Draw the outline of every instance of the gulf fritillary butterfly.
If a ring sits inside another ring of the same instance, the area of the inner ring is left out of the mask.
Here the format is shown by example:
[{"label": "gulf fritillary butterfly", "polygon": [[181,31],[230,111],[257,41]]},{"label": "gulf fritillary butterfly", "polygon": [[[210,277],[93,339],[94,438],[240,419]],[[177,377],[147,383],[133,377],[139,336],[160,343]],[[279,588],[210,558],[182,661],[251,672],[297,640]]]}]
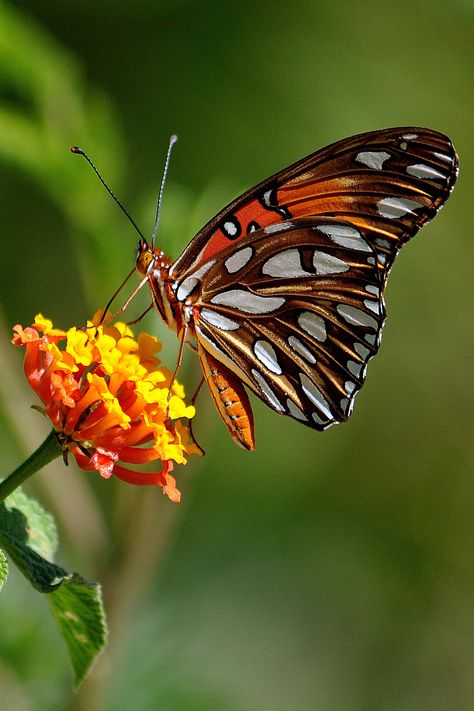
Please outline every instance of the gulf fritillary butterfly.
[{"label": "gulf fritillary butterfly", "polygon": [[367,364],[378,350],[385,318],[384,290],[390,268],[401,247],[443,206],[454,186],[458,172],[458,158],[449,137],[426,128],[395,128],[365,133],[339,141],[291,165],[234,200],[203,227],[174,262],[142,238],[139,243],[136,269],[148,280],[153,302],[164,321],[185,340],[195,342],[202,369],[219,413],[235,442],[252,451],[255,446],[252,411],[244,384],[272,409],[320,431],[349,419],[356,395],[365,380]]}]

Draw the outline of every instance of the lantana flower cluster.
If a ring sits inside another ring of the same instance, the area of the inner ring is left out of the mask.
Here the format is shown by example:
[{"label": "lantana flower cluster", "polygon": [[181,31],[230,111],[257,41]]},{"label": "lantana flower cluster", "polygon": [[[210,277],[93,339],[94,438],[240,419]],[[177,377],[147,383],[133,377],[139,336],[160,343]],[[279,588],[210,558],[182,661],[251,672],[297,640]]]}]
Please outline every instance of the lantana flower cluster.
[{"label": "lantana flower cluster", "polygon": [[[112,326],[88,324],[84,329],[71,328],[67,331],[53,328],[52,322],[39,314],[30,328],[15,325],[13,343],[25,348],[24,371],[29,384],[43,404],[42,411],[51,420],[66,461],[69,453],[74,457],[79,467],[86,471],[96,471],[104,478],[115,476],[129,483],[141,485],[160,485],[171,500],[180,501],[180,493],[171,472],[175,463],[184,464],[188,455],[201,452],[190,437],[187,420],[195,415],[195,407],[185,404],[183,388],[175,379],[169,391],[172,378],[169,370],[159,367],[160,362],[156,355],[162,347],[155,337],[142,332],[135,341],[132,330],[124,323],[116,323]],[[161,460],[161,471],[139,471],[122,464],[142,465]]]}]

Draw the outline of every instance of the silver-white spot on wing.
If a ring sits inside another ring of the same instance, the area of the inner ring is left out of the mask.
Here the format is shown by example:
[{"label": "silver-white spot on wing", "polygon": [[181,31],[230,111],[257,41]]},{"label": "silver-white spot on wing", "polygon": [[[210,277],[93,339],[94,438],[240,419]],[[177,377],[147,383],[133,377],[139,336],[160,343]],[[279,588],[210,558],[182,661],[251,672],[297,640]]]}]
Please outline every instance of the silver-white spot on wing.
[{"label": "silver-white spot on wing", "polygon": [[371,248],[361,235],[358,230],[350,226],[342,225],[319,225],[316,229],[330,237],[330,238],[334,243],[347,248],[362,251],[372,251]]},{"label": "silver-white spot on wing", "polygon": [[435,152],[434,151],[434,156],[435,156],[439,159],[447,163],[451,163],[453,162],[453,158],[450,156],[443,153]]},{"label": "silver-white spot on wing", "polygon": [[391,219],[399,218],[407,214],[414,214],[414,211],[423,207],[421,203],[405,198],[389,197],[380,200],[377,204],[378,212],[384,217]]},{"label": "silver-white spot on wing", "polygon": [[198,278],[194,276],[189,276],[184,279],[180,284],[177,291],[176,296],[179,301],[184,301],[190,294],[195,289],[199,282]]},{"label": "silver-white spot on wing", "polygon": [[408,140],[414,140],[418,138],[418,134],[412,133],[402,134],[402,138]]},{"label": "silver-white spot on wing", "polygon": [[291,335],[288,338],[288,343],[292,350],[305,359],[308,363],[312,364],[316,364],[316,359],[312,352],[295,336]]},{"label": "silver-white spot on wing", "polygon": [[425,164],[420,163],[407,166],[406,171],[409,175],[423,179],[429,179],[434,180],[445,179],[446,177],[443,173]]},{"label": "silver-white spot on wing", "polygon": [[390,248],[390,243],[388,240],[378,237],[374,238],[374,242],[377,246],[381,248],[388,249]]},{"label": "silver-white spot on wing", "polygon": [[336,422],[332,419],[328,422],[327,418],[321,418],[321,417],[318,413],[314,412],[313,412],[311,416],[315,423],[319,425],[324,429],[326,429]]},{"label": "silver-white spot on wing", "polygon": [[365,360],[369,356],[370,352],[370,350],[364,345],[360,342],[359,343],[358,341],[354,343],[354,349],[358,355],[364,359]]},{"label": "silver-white spot on wing", "polygon": [[200,317],[205,321],[216,327],[221,330],[226,331],[236,330],[240,327],[239,323],[227,317],[220,313],[210,309],[204,308],[200,310]]},{"label": "silver-white spot on wing", "polygon": [[300,372],[300,380],[303,391],[311,401],[327,418],[334,419],[334,417],[330,409],[329,404],[319,388],[306,374]]},{"label": "silver-white spot on wing", "polygon": [[361,377],[361,374],[364,367],[364,363],[358,363],[354,361],[351,360],[347,362],[347,368],[351,374],[352,374],[357,378]]},{"label": "silver-white spot on wing", "polygon": [[358,153],[355,159],[359,163],[363,164],[372,169],[381,171],[383,168],[383,163],[391,157],[389,153],[382,151],[366,151]]},{"label": "silver-white spot on wing", "polygon": [[336,309],[346,322],[352,325],[361,326],[375,330],[378,330],[378,323],[373,317],[356,307],[344,304],[337,304]]},{"label": "silver-white spot on wing", "polygon": [[367,307],[366,308],[370,310],[377,315],[380,315],[381,311],[381,305],[379,301],[374,301],[369,299],[365,299],[363,304]]},{"label": "silver-white spot on wing", "polygon": [[228,272],[232,274],[237,272],[245,266],[249,262],[252,257],[253,253],[252,247],[248,246],[237,251],[225,260],[224,265]]},{"label": "silver-white spot on wing", "polygon": [[[265,275],[277,278],[303,278],[315,276],[302,268],[300,253],[297,248],[292,248],[283,251],[269,258],[264,264],[261,271]],[[315,250],[313,257],[313,264],[317,275],[319,276],[344,272],[349,270],[350,266],[344,261],[334,256],[318,250]]]},{"label": "silver-white spot on wing", "polygon": [[285,409],[272,389],[268,383],[258,370],[252,368],[251,373],[259,388],[272,407],[281,412],[285,412]]},{"label": "silver-white spot on wing", "polygon": [[321,316],[309,311],[302,311],[298,317],[298,325],[308,334],[320,342],[324,342],[327,338],[327,334],[324,320]]},{"label": "silver-white spot on wing", "polygon": [[[198,269],[189,276],[184,279],[178,286],[176,296],[179,301],[184,301],[196,287],[199,281],[207,272],[216,261],[212,259],[206,262]],[[173,290],[176,290],[176,281],[173,285]],[[171,268],[170,273],[171,275]]]},{"label": "silver-white spot on wing", "polygon": [[354,398],[348,399],[349,398],[345,398],[341,399],[340,404],[341,409],[348,418],[351,414],[354,406]]},{"label": "silver-white spot on wing", "polygon": [[313,264],[317,274],[320,276],[345,272],[349,270],[350,266],[344,261],[334,256],[318,250],[315,250],[313,257]]},{"label": "silver-white spot on wing", "polygon": [[236,224],[232,221],[228,221],[223,224],[223,228],[226,234],[230,236],[230,237],[234,237],[237,233],[238,232],[238,228]]},{"label": "silver-white spot on wing", "polygon": [[262,266],[262,274],[277,278],[298,278],[314,276],[302,268],[299,250],[295,248],[291,248],[283,251],[269,258]]},{"label": "silver-white spot on wing", "polygon": [[203,277],[209,270],[213,265],[215,263],[215,259],[211,259],[206,262],[198,269],[194,272],[193,272],[192,276],[199,279]]},{"label": "silver-white spot on wing", "polygon": [[264,227],[263,232],[266,234],[271,234],[273,233],[291,229],[293,227],[294,223],[290,221],[282,221],[282,222],[271,224]]},{"label": "silver-white spot on wing", "polygon": [[296,419],[304,421],[307,421],[308,418],[306,416],[300,409],[290,398],[287,398],[286,402],[288,409],[289,414]]},{"label": "silver-white spot on wing", "polygon": [[254,353],[258,360],[267,368],[272,372],[276,374],[282,374],[282,369],[278,361],[275,350],[271,344],[263,339],[260,339],[255,342],[253,347]]},{"label": "silver-white spot on wing", "polygon": [[348,395],[351,395],[357,387],[355,383],[351,381],[346,381],[344,387],[345,390]]},{"label": "silver-white spot on wing", "polygon": [[366,284],[365,289],[367,292],[376,296],[379,297],[380,293],[380,288],[374,285],[367,285]]},{"label": "silver-white spot on wing", "polygon": [[247,291],[242,289],[231,289],[219,293],[212,297],[211,302],[218,305],[231,307],[244,313],[248,313],[256,315],[270,313],[281,307],[285,302],[284,297],[264,297]]}]

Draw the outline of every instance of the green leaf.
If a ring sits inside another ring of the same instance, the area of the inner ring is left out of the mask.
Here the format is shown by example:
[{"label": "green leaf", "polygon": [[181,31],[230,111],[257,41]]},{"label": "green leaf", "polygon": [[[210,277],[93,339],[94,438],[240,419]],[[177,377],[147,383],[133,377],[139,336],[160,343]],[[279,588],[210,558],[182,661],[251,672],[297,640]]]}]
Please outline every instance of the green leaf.
[{"label": "green leaf", "polygon": [[104,647],[106,640],[106,626],[105,615],[102,603],[101,588],[99,584],[89,582],[76,573],[71,578],[63,582],[59,588],[48,595],[52,613],[66,643],[72,664],[76,688],[81,683],[96,657]]},{"label": "green leaf", "polygon": [[69,574],[63,568],[52,563],[44,559],[27,546],[11,536],[7,534],[0,534],[0,541],[8,554],[22,574],[26,577],[35,589],[42,593],[48,593],[53,591],[65,580],[69,578]]},{"label": "green leaf", "polygon": [[71,575],[61,567],[47,560],[53,557],[57,544],[57,537],[56,528],[52,516],[44,511],[38,502],[28,498],[21,490],[17,489],[0,506],[0,543],[22,573],[37,590],[43,593],[50,593]]},{"label": "green leaf", "polygon": [[0,549],[0,591],[7,578],[8,574],[8,563],[5,555],[2,549]]},{"label": "green leaf", "polygon": [[[8,510],[11,512],[15,509],[24,515],[27,523],[27,528],[28,544],[36,553],[49,559],[53,559],[57,549],[58,540],[56,527],[53,516],[44,510],[42,506],[34,499],[27,497],[24,493],[21,488],[17,488],[5,501]],[[22,518],[18,516],[8,518],[6,524],[9,528],[8,532],[17,537],[23,537],[24,533],[21,523]],[[2,528],[2,518],[0,514],[0,528]]]},{"label": "green leaf", "polygon": [[[57,533],[53,517],[45,511],[38,502],[27,497],[19,488],[0,505],[0,543],[22,573],[38,591],[48,594],[52,614],[65,641],[72,663],[75,685],[79,685],[106,641],[106,625],[99,584],[89,582],[77,573],[70,573],[46,558],[52,559],[57,546]],[[6,578],[8,570],[6,558],[0,548],[0,588]]]}]

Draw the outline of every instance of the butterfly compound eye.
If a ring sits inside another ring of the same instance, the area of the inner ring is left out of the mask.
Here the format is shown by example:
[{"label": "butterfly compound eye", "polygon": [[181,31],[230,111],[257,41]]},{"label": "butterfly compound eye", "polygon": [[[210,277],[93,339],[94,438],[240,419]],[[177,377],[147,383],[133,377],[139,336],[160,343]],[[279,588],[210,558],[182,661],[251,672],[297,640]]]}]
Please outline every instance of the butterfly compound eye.
[{"label": "butterfly compound eye", "polygon": [[143,275],[147,275],[150,265],[155,261],[155,255],[151,252],[146,244],[140,241],[138,248],[138,252],[136,262],[136,268],[139,273]]}]

